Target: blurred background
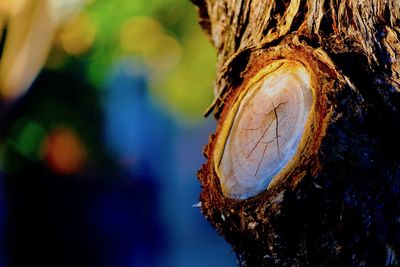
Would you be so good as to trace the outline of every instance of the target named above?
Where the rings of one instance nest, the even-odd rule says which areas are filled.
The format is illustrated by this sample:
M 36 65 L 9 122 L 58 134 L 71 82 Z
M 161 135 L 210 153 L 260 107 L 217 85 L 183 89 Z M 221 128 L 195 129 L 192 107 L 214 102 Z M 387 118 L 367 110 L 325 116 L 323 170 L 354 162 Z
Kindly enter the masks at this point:
M 101 267 L 166 266 L 235 266 L 235 258 L 229 246 L 214 230 L 202 216 L 198 207 L 200 186 L 195 174 L 204 161 L 202 150 L 215 126 L 213 119 L 206 119 L 201 116 L 213 99 L 212 82 L 215 70 L 216 54 L 197 24 L 196 10 L 188 0 L 0 0 L 0 262 L 0 266 L 97 266 Z

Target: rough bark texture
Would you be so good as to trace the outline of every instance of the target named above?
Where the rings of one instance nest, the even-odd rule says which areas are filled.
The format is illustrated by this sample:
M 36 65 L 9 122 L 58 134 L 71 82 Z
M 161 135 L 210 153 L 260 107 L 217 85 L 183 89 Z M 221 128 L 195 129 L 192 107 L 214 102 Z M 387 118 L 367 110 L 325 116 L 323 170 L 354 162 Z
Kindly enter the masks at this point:
M 216 99 L 207 114 L 213 111 L 219 122 L 216 133 L 211 136 L 204 153 L 208 161 L 198 173 L 202 186 L 201 201 L 203 214 L 226 240 L 231 243 L 241 266 L 386 266 L 398 264 L 396 255 L 400 255 L 400 144 L 398 140 L 400 132 L 400 1 L 396 0 L 281 0 L 193 0 L 199 8 L 200 23 L 218 51 L 217 75 L 215 85 Z M 312 87 L 315 97 L 314 109 L 303 135 L 303 145 L 290 169 L 286 171 L 277 184 L 254 197 L 246 200 L 232 200 L 223 196 L 213 162 L 213 151 L 222 125 L 238 94 L 255 74 L 270 63 L 281 58 L 302 63 L 312 75 Z

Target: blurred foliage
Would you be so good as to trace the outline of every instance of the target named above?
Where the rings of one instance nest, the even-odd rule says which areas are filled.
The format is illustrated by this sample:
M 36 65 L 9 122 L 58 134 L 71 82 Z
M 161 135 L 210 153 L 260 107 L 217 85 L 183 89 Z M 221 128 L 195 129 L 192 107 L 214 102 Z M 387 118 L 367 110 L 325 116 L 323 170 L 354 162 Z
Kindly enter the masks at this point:
M 170 111 L 187 119 L 198 118 L 212 101 L 212 82 L 215 70 L 215 53 L 209 42 L 197 24 L 197 13 L 192 3 L 187 0 L 175 0 L 167 2 L 163 0 L 116 0 L 112 1 L 102 0 L 96 0 L 87 5 L 85 9 L 66 24 L 59 32 L 56 39 L 56 45 L 52 52 L 47 64 L 49 68 L 61 68 L 72 62 L 66 56 L 72 56 L 74 61 L 78 60 L 80 64 L 84 63 L 87 68 L 87 76 L 91 84 L 101 89 L 112 66 L 118 61 L 124 58 L 132 58 L 148 70 L 151 88 L 151 93 L 154 98 L 168 107 Z
M 15 41 L 27 51 L 41 50 L 36 40 L 42 40 L 43 34 L 39 30 L 46 25 L 55 31 L 55 37 L 47 40 L 53 44 L 45 66 L 45 69 L 24 97 L 13 104 L 16 114 L 9 114 L 10 121 L 3 123 L 3 142 L 0 146 L 0 169 L 18 170 L 22 168 L 21 158 L 33 162 L 46 162 L 54 167 L 58 161 L 73 166 L 78 166 L 82 163 L 68 161 L 68 156 L 56 158 L 52 154 L 53 149 L 64 150 L 57 140 L 61 139 L 74 145 L 76 149 L 65 150 L 62 154 L 89 160 L 102 161 L 99 131 L 102 127 L 101 102 L 115 67 L 122 62 L 132 61 L 132 68 L 141 68 L 146 75 L 152 99 L 172 113 L 176 119 L 197 124 L 203 122 L 201 115 L 211 102 L 213 97 L 212 82 L 215 70 L 216 54 L 209 41 L 197 24 L 197 13 L 193 4 L 188 0 L 112 0 L 17 0 L 8 0 L 0 3 L 0 18 L 6 18 L 4 9 L 10 13 L 18 7 L 26 13 L 32 16 L 31 23 L 37 25 L 34 32 L 25 32 Z M 31 68 L 30 62 L 38 65 L 36 54 L 29 52 L 30 56 L 21 58 L 21 66 L 30 71 L 30 75 L 26 75 L 22 70 L 18 72 L 28 83 L 36 68 Z M 32 28 L 26 18 L 15 17 L 13 21 L 28 29 Z M 3 40 L 9 38 L 13 29 L 10 25 L 3 33 Z M 10 43 L 8 48 L 15 54 L 21 52 Z M 38 23 L 42 17 L 47 17 L 46 23 Z M 93 120 L 95 116 L 98 120 L 94 125 Z M 65 132 L 59 132 L 60 126 Z M 52 20 L 54 24 L 48 25 Z

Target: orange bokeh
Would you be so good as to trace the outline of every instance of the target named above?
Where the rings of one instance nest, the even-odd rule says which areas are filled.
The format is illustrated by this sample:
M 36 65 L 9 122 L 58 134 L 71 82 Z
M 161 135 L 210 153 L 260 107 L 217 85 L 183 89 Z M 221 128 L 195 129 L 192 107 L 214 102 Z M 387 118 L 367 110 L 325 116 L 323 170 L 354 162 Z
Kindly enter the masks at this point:
M 46 162 L 49 167 L 54 171 L 60 174 L 71 174 L 76 173 L 81 170 L 86 160 L 86 150 L 84 145 L 79 136 L 75 132 L 70 129 L 66 128 L 56 128 L 47 136 L 44 142 L 44 153 Z

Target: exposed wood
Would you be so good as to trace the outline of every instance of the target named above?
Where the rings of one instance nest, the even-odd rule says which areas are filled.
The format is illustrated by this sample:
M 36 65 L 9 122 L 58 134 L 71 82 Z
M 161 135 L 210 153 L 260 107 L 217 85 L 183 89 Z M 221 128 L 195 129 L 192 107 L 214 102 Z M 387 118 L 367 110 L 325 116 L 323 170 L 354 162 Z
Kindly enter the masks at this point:
M 239 199 L 246 199 L 263 191 L 277 182 L 274 178 L 293 157 L 298 147 L 313 101 L 312 92 L 310 88 L 310 78 L 306 69 L 298 63 L 282 60 L 278 60 L 258 73 L 241 93 L 231 110 L 221 130 L 216 146 L 214 160 L 216 170 L 221 183 L 222 192 L 227 197 Z
M 201 194 L 202 212 L 224 238 L 233 245 L 241 266 L 388 266 L 396 263 L 400 251 L 400 145 L 397 140 L 400 132 L 400 0 L 373 0 L 365 1 L 343 0 L 288 0 L 282 1 L 264 0 L 196 0 L 195 4 L 199 7 L 200 23 L 219 52 L 215 88 L 216 98 L 208 113 L 213 112 L 218 121 L 217 132 L 211 136 L 204 153 L 208 161 L 198 173 L 203 189 Z M 249 120 L 255 120 L 255 128 L 268 125 L 269 121 L 257 122 L 257 116 L 241 115 L 249 112 L 248 90 L 255 94 L 251 86 L 259 73 L 267 72 L 275 63 L 283 61 L 292 63 L 306 70 L 310 78 L 309 89 L 313 92 L 312 108 L 305 106 L 307 123 L 295 131 L 302 133 L 299 142 L 294 145 L 295 153 L 274 172 L 274 163 L 262 157 L 276 157 L 278 151 L 258 149 L 252 161 L 261 163 L 255 167 L 243 160 L 244 167 L 225 165 L 230 161 L 245 158 L 237 147 L 252 135 L 235 135 L 235 125 L 253 125 Z M 246 176 L 246 171 L 257 172 L 257 168 L 266 172 L 255 179 Z M 269 114 L 272 109 L 267 105 L 258 104 L 257 112 Z M 235 175 L 239 173 L 243 182 L 240 189 L 227 182 L 240 183 Z M 287 74 L 278 71 L 270 74 L 275 79 L 282 78 Z M 291 88 L 296 91 L 300 87 L 284 85 Z M 259 99 L 253 103 L 263 103 Z

